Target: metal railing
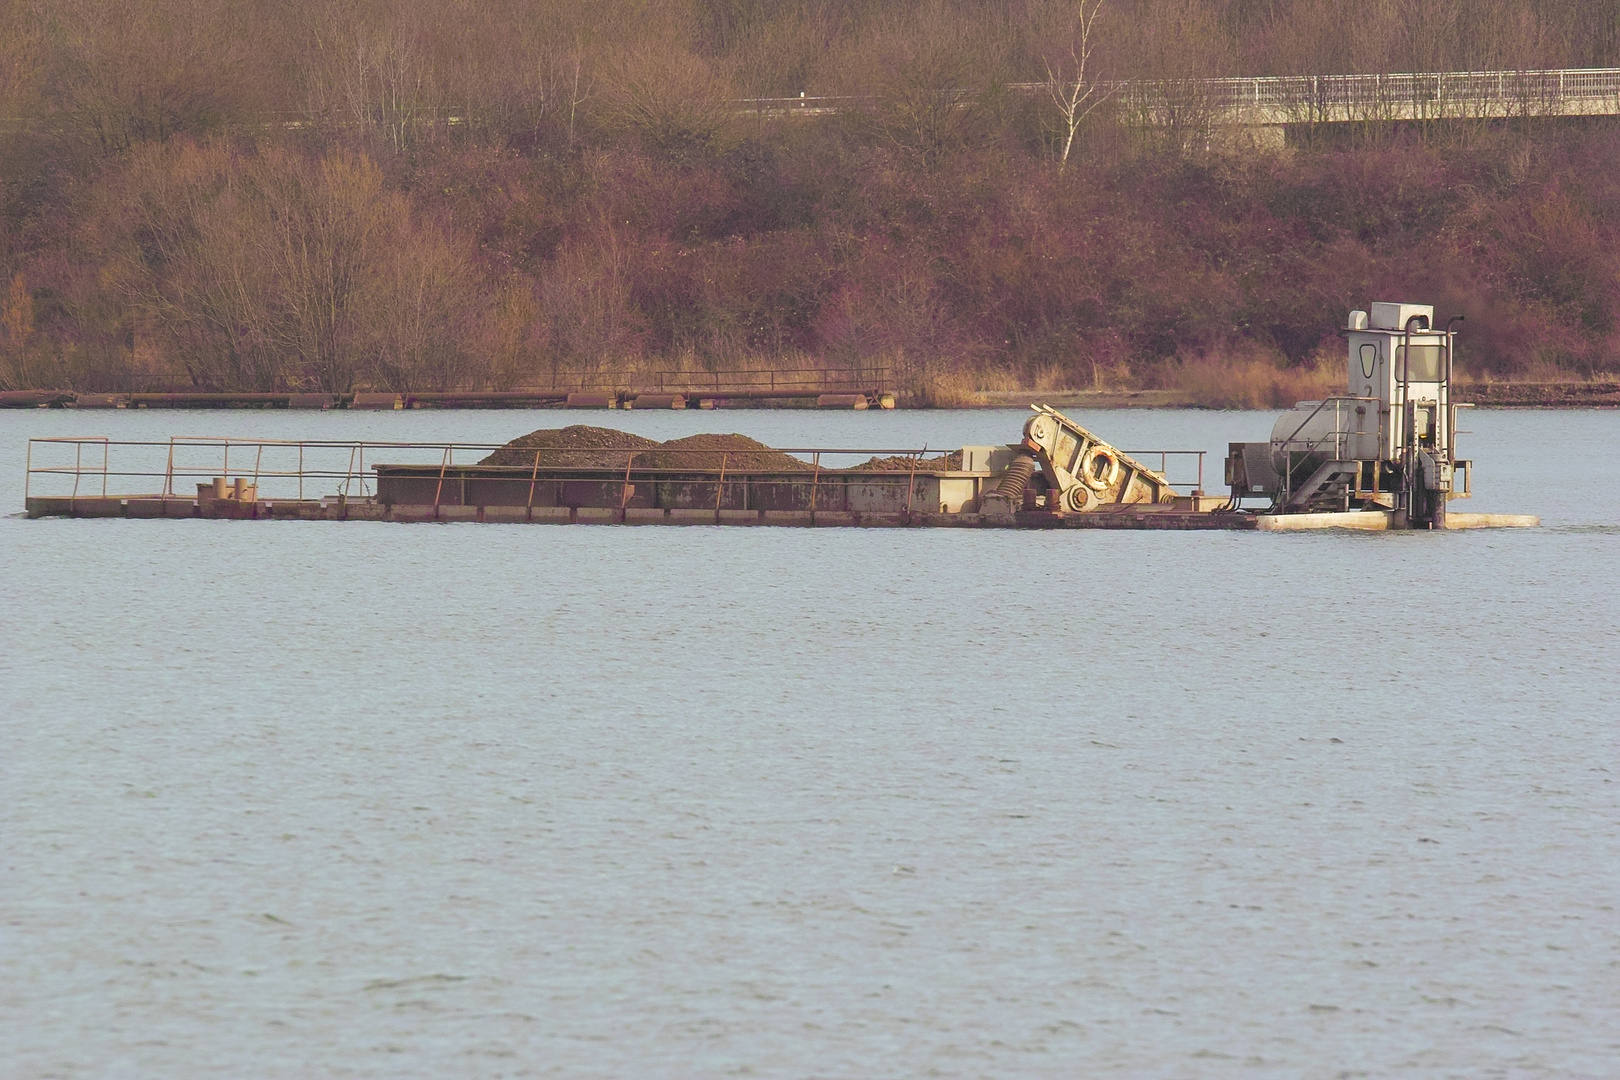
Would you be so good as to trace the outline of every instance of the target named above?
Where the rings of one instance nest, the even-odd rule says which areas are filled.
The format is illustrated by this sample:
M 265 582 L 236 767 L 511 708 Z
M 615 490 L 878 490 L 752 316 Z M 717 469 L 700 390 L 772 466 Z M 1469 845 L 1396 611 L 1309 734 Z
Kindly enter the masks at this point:
M 238 476 L 253 485 L 260 499 L 307 499 L 317 483 L 327 489 L 313 495 L 366 499 L 374 493 L 372 473 L 382 464 L 439 469 L 441 476 L 457 466 L 456 456 L 482 458 L 502 449 L 525 458 L 522 464 L 488 466 L 518 472 L 529 469 L 552 468 L 543 458 L 563 454 L 573 459 L 609 457 L 640 473 L 671 473 L 716 468 L 738 474 L 763 470 L 737 466 L 765 455 L 783 454 L 796 459 L 814 484 L 816 474 L 846 470 L 824 467 L 823 459 L 891 457 L 905 461 L 907 472 L 927 472 L 939 468 L 929 448 L 699 448 L 628 446 L 531 445 L 513 448 L 501 443 L 251 439 L 207 436 L 177 436 L 167 440 L 113 440 L 103 436 L 31 438 L 28 443 L 24 498 L 37 494 L 34 486 L 44 478 L 58 479 L 63 492 L 50 494 L 72 498 L 189 497 L 185 484 Z M 621 470 L 615 462 L 602 465 L 563 465 L 580 472 Z M 635 466 L 636 458 L 650 455 L 682 464 Z M 151 481 L 137 487 L 115 481 Z
M 1288 436 L 1282 439 L 1272 439 L 1270 443 L 1273 451 L 1281 447 L 1285 455 L 1285 468 L 1281 477 L 1283 489 L 1281 505 L 1290 505 L 1294 496 L 1293 486 L 1296 456 L 1306 461 L 1313 455 L 1323 454 L 1330 446 L 1332 451 L 1329 460 L 1348 460 L 1347 449 L 1351 438 L 1375 437 L 1377 441 L 1373 460 L 1381 460 L 1385 434 L 1381 398 L 1345 395 L 1325 398 L 1299 422 Z M 1344 423 L 1347 406 L 1372 404 L 1378 422 L 1375 432 L 1360 427 L 1347 428 Z M 1332 428 L 1313 438 L 1301 439 L 1300 434 L 1331 405 L 1333 420 Z
M 1207 451 L 1199 450 L 1148 450 L 1144 451 L 1124 450 L 1125 455 L 1139 460 L 1156 456 L 1160 457 L 1160 473 L 1172 487 L 1180 486 L 1190 488 L 1190 493 L 1201 495 L 1204 491 L 1204 464 Z M 1194 463 L 1188 462 L 1188 458 L 1195 459 L 1196 471 L 1195 477 L 1174 478 L 1169 475 L 1169 469 L 1172 463 L 1171 459 L 1175 459 L 1174 464 L 1191 468 Z
M 1620 68 L 1554 69 L 1237 77 L 1176 80 L 1106 80 L 1095 83 L 1098 93 L 1151 116 L 1174 102 L 1194 102 L 1215 112 L 1215 122 L 1252 123 L 1261 110 L 1299 121 L 1453 118 L 1513 115 L 1620 114 Z M 810 96 L 802 93 L 796 97 L 745 98 L 739 103 L 748 109 L 769 114 L 819 115 L 836 113 L 873 101 L 869 95 Z M 1024 93 L 1046 93 L 1046 82 L 1009 83 L 1008 90 Z M 943 91 L 966 100 L 970 90 Z
M 622 476 L 627 499 L 634 477 L 657 477 L 718 470 L 721 487 L 727 476 L 772 474 L 774 483 L 811 486 L 812 506 L 823 477 L 861 476 L 874 483 L 899 483 L 902 476 L 914 495 L 917 475 L 960 470 L 947 451 L 929 448 L 715 447 L 531 445 L 516 447 L 501 443 L 251 439 L 220 436 L 176 436 L 166 440 L 113 440 L 104 436 L 31 438 L 27 448 L 25 499 L 37 496 L 73 499 L 191 499 L 188 484 L 204 489 L 219 479 L 240 479 L 253 487 L 257 501 L 333 498 L 364 499 L 375 496 L 375 471 L 381 466 L 404 466 L 436 473 L 441 487 L 452 470 L 474 464 L 500 450 L 511 463 L 484 466 L 520 478 L 526 473 L 533 486 L 542 470 L 566 469 L 600 479 Z M 1204 451 L 1151 450 L 1140 455 L 1198 460 L 1195 491 L 1202 492 Z M 796 460 L 761 468 L 760 458 L 780 454 Z M 884 458 L 885 469 L 859 468 Z M 56 490 L 36 491 L 42 484 Z
M 1114 83 L 1108 88 L 1130 100 L 1146 103 L 1195 92 L 1214 108 L 1230 110 L 1261 108 L 1307 112 L 1314 107 L 1357 107 L 1374 112 L 1382 106 L 1416 104 L 1430 108 L 1435 115 L 1467 115 L 1470 107 L 1491 106 L 1510 108 L 1529 103 L 1602 103 L 1620 106 L 1620 68 L 1286 76 L 1208 79 L 1179 82 L 1153 81 Z

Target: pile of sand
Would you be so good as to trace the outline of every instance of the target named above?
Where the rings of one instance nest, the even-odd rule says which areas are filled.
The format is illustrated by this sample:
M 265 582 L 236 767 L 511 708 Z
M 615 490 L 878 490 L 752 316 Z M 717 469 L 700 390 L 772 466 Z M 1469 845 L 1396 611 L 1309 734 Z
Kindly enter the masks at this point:
M 874 458 L 864 463 L 852 467 L 846 471 L 876 472 L 910 472 L 914 470 L 919 472 L 960 471 L 962 466 L 962 455 L 959 450 L 939 457 L 914 459 L 908 456 L 898 456 L 882 458 Z
M 728 471 L 796 471 L 813 469 L 812 464 L 772 448 L 758 441 L 736 433 L 728 434 L 703 433 L 661 443 L 661 451 L 674 451 L 654 454 L 657 468 L 708 470 L 717 471 L 723 466 Z
M 660 445 L 657 441 L 625 432 L 585 425 L 574 425 L 560 429 L 540 429 L 513 440 L 480 461 L 481 465 L 534 467 L 537 451 L 542 468 L 624 468 L 627 454 L 613 451 L 626 449 L 647 450 Z M 645 455 L 637 458 L 637 464 L 645 466 Z
M 625 432 L 581 424 L 559 429 L 541 429 L 515 439 L 478 462 L 482 465 L 534 467 L 537 452 L 541 468 L 623 469 L 626 464 L 626 450 L 651 451 L 636 454 L 633 468 L 688 469 L 699 471 L 745 471 L 779 472 L 812 470 L 812 463 L 775 449 L 741 434 L 703 433 L 661 443 Z M 952 471 L 961 469 L 962 458 L 960 452 L 917 460 L 904 456 L 875 458 L 845 471 L 875 472 Z
M 621 431 L 576 424 L 562 429 L 541 429 L 515 439 L 478 462 L 482 465 L 533 467 L 538 453 L 541 468 L 624 468 L 627 457 L 625 450 L 655 451 L 636 455 L 633 467 L 717 471 L 723 466 L 729 471 L 795 471 L 812 469 L 811 464 L 740 434 L 699 434 L 662 443 Z

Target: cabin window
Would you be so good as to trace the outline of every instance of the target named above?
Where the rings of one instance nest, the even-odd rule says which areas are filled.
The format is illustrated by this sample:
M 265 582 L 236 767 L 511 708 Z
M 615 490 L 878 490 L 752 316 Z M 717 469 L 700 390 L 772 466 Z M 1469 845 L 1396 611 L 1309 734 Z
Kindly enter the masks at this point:
M 1378 356 L 1378 346 L 1373 343 L 1363 343 L 1360 347 L 1360 363 L 1363 377 L 1368 380 L 1372 379 L 1377 366 Z
M 1396 347 L 1395 354 L 1397 378 L 1412 382 L 1440 382 L 1444 355 L 1444 346 L 1436 344 L 1413 344 L 1411 348 L 1411 361 L 1409 373 L 1406 360 L 1407 348 L 1404 344 Z

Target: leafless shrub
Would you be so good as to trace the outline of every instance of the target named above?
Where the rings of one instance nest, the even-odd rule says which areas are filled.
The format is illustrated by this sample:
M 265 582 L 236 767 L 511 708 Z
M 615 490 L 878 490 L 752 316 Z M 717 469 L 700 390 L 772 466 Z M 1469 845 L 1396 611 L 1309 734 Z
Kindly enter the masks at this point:
M 1208 148 L 1223 102 L 1208 80 L 1228 73 L 1234 60 L 1230 39 L 1222 32 L 1214 12 L 1203 0 L 1149 0 L 1135 25 L 1135 37 L 1130 46 L 1131 77 L 1137 81 L 1127 100 L 1127 108 L 1135 113 L 1140 129 L 1173 153 L 1184 154 Z
M 652 150 L 678 157 L 701 157 L 723 148 L 738 112 L 734 86 L 707 59 L 666 45 L 649 45 L 629 51 L 610 64 L 604 76 L 602 114 L 605 123 L 633 134 Z
M 114 278 L 138 319 L 161 334 L 198 386 L 262 389 L 296 386 L 346 392 L 359 380 L 375 379 L 404 388 L 452 385 L 464 374 L 462 340 L 473 291 L 464 257 L 438 228 L 415 220 L 405 197 L 384 191 L 380 170 L 367 158 L 339 150 L 317 161 L 278 151 L 248 157 L 217 144 L 152 151 L 133 162 L 119 200 L 130 207 L 124 241 L 111 255 Z

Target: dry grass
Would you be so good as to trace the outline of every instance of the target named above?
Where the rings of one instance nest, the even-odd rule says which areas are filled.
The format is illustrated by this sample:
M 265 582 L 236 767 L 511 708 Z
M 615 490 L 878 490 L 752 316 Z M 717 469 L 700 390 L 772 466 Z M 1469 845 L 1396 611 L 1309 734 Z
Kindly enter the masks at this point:
M 1067 389 L 1072 381 L 1068 372 L 1063 368 L 1057 365 L 1046 365 L 1035 372 L 1029 388 L 1038 393 L 1043 393 Z
M 1556 365 L 1541 358 L 1508 373 L 1485 371 L 1474 380 L 1484 384 L 1505 383 L 1520 385 L 1555 384 L 1570 384 L 1614 381 L 1614 374 L 1595 373 L 1590 376 Z M 1468 373 L 1460 371 L 1455 373 L 1460 381 L 1468 377 Z
M 960 371 L 924 372 L 913 380 L 909 404 L 914 407 L 937 408 L 956 408 L 971 407 L 985 404 L 986 399 L 977 387 L 975 378 L 971 373 Z
M 985 392 L 1009 392 L 1023 389 L 1023 383 L 1015 371 L 1002 367 L 992 367 L 977 374 L 973 381 L 978 391 Z
M 1322 357 L 1309 366 L 1297 368 L 1283 367 L 1264 357 L 1205 356 L 1186 361 L 1170 373 L 1164 388 L 1179 391 L 1197 405 L 1221 409 L 1254 409 L 1285 408 L 1303 400 L 1317 400 L 1344 391 L 1344 363 L 1334 358 Z
M 838 381 L 847 377 L 848 369 L 835 362 L 806 353 L 788 353 L 777 356 L 737 355 L 706 359 L 689 350 L 672 356 L 633 354 L 593 360 L 536 365 L 512 381 L 511 389 L 544 390 L 597 390 L 663 386 L 674 389 L 701 388 L 713 384 L 718 376 L 719 385 L 732 388 L 750 386 L 761 389 L 773 386 L 766 372 L 779 372 L 779 387 L 816 386 L 817 372 L 830 371 Z

